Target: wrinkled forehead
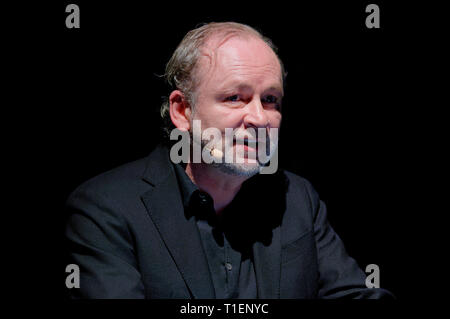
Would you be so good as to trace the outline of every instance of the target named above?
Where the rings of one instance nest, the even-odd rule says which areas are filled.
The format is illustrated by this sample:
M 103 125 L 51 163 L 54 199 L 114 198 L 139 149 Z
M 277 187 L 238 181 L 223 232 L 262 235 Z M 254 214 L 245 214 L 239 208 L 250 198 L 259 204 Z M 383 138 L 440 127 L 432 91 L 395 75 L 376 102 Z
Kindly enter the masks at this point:
M 282 84 L 281 66 L 277 57 L 273 51 L 263 40 L 256 36 L 249 34 L 238 35 L 234 34 L 226 37 L 215 36 L 211 37 L 200 51 L 201 55 L 199 61 L 198 75 L 203 83 L 214 79 L 235 76 L 251 74 L 265 78 L 269 80 L 278 79 Z

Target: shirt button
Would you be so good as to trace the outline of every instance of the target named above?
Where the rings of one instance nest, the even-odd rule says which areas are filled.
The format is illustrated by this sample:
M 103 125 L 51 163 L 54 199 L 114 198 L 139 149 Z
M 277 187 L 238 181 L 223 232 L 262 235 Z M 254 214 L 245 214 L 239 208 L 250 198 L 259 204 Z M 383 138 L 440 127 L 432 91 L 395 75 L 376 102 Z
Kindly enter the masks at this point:
M 232 264 L 227 262 L 225 265 L 227 270 L 231 271 L 232 269 Z
M 201 203 L 204 204 L 206 204 L 208 202 L 208 198 L 206 194 L 202 193 L 198 193 L 200 194 L 198 195 Z

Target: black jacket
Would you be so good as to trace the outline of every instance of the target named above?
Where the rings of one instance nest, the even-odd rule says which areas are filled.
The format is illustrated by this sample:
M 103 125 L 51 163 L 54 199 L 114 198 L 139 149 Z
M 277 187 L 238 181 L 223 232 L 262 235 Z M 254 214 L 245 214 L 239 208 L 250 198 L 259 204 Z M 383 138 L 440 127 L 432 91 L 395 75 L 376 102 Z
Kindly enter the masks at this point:
M 194 218 L 185 215 L 176 176 L 166 148 L 160 146 L 146 158 L 125 165 L 93 178 L 76 189 L 69 198 L 67 204 L 68 220 L 66 230 L 67 248 L 69 255 L 68 263 L 77 264 L 80 268 L 80 288 L 69 289 L 71 296 L 85 298 L 216 298 L 210 272 Z M 390 293 L 382 289 L 368 289 L 365 285 L 365 274 L 345 251 L 343 244 L 326 219 L 326 207 L 307 180 L 281 169 L 276 175 L 256 175 L 248 181 L 259 186 L 259 194 L 248 201 L 248 216 L 243 216 L 242 221 L 236 225 L 238 232 L 247 232 L 246 238 L 251 238 L 258 293 L 258 298 L 374 298 L 391 297 Z

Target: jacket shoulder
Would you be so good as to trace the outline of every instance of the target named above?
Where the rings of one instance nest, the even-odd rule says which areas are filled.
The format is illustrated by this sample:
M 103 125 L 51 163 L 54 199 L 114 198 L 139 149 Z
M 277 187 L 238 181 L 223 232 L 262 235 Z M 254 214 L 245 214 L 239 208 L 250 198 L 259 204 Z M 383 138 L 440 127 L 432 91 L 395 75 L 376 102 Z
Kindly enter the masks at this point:
M 303 193 L 303 194 L 309 196 L 314 197 L 318 196 L 316 191 L 310 182 L 305 178 L 287 170 L 282 171 L 288 182 L 289 187 L 289 191 L 295 191 Z
M 101 197 L 109 197 L 118 198 L 122 197 L 124 193 L 130 193 L 131 191 L 140 189 L 143 185 L 142 177 L 146 167 L 147 157 L 145 157 L 122 165 L 98 175 L 86 181 L 77 187 L 71 194 L 68 199 L 68 204 L 78 194 L 83 193 L 93 195 L 97 195 Z

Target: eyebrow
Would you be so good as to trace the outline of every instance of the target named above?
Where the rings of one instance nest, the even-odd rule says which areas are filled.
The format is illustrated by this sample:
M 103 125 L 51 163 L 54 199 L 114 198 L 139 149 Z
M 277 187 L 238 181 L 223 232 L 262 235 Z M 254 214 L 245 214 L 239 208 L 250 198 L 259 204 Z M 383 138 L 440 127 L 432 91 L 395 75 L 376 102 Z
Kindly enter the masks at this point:
M 229 81 L 231 82 L 226 82 L 221 86 L 217 89 L 221 92 L 224 91 L 231 91 L 236 89 L 241 90 L 248 90 L 252 88 L 251 86 L 245 83 L 236 81 Z M 270 87 L 264 90 L 265 91 L 271 91 L 275 90 L 280 92 L 282 97 L 284 96 L 284 91 L 282 87 L 283 86 L 275 85 L 271 85 Z
M 264 91 L 269 91 L 273 90 L 281 92 L 281 96 L 283 97 L 284 95 L 284 91 L 282 87 L 277 85 L 275 86 L 271 86 L 266 90 Z

